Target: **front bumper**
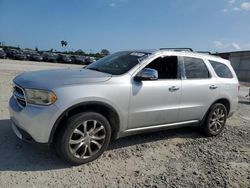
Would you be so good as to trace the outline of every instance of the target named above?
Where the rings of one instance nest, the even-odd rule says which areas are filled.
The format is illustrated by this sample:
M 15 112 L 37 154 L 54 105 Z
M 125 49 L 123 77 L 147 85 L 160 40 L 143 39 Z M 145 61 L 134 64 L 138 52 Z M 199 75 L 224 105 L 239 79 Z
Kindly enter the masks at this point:
M 26 141 L 26 142 L 35 143 L 35 142 L 31 136 L 25 131 L 20 128 L 12 121 L 12 129 L 13 131 L 19 139 Z
M 53 126 L 57 119 L 60 115 L 60 111 L 57 107 L 56 105 L 45 106 L 31 105 L 27 104 L 27 106 L 23 108 L 20 107 L 14 97 L 12 96 L 10 99 L 9 104 L 9 108 L 10 116 L 12 123 L 12 128 L 16 135 L 20 138 L 24 140 L 31 140 L 35 142 L 42 143 L 48 143 L 49 141 L 50 134 Z

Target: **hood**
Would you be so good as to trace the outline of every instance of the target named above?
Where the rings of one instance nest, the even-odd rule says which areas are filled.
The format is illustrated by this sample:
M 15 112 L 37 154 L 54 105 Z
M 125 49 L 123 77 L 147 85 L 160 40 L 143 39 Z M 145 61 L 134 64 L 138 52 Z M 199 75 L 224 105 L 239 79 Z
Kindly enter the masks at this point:
M 17 76 L 14 80 L 14 83 L 24 88 L 45 89 L 51 90 L 55 88 L 63 85 L 82 84 L 93 83 L 104 82 L 108 80 L 112 77 L 112 75 L 87 69 L 73 69 L 67 68 L 69 69 L 63 69 L 45 70 L 41 71 L 27 72 Z

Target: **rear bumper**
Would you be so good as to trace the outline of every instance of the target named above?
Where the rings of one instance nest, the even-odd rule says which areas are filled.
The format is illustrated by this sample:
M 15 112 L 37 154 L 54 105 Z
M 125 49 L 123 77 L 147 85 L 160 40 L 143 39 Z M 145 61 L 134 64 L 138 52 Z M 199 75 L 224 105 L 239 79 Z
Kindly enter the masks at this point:
M 52 128 L 56 120 L 59 116 L 60 115 L 60 111 L 55 105 L 47 106 L 27 105 L 26 107 L 22 108 L 18 105 L 16 100 L 12 96 L 9 102 L 9 106 L 10 118 L 12 122 L 12 128 L 14 132 L 20 139 L 25 140 L 31 142 L 44 143 L 44 144 L 49 142 L 49 139 Z
M 238 103 L 238 97 L 236 97 L 236 99 L 235 97 L 233 101 L 232 99 L 232 103 L 230 105 L 230 110 L 228 114 L 228 118 L 232 117 L 235 113 L 237 111 Z

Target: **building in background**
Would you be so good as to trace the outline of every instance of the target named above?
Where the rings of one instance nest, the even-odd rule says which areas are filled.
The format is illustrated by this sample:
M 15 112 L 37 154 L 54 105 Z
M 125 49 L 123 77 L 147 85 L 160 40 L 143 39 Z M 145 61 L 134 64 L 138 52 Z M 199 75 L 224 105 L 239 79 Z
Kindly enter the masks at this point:
M 214 54 L 220 56 L 223 58 L 227 59 L 231 61 L 232 66 L 234 69 L 238 77 L 239 81 L 248 82 L 250 82 L 250 51 L 238 51 L 234 52 L 232 52 L 218 53 Z

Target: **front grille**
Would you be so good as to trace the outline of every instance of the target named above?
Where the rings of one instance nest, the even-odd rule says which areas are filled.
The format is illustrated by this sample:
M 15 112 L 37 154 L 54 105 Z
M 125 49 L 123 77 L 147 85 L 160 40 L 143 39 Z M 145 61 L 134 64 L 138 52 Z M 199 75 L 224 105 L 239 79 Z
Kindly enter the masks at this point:
M 14 97 L 17 101 L 19 105 L 19 106 L 24 107 L 26 106 L 26 100 L 24 91 L 20 86 L 14 85 L 13 90 L 13 95 Z

